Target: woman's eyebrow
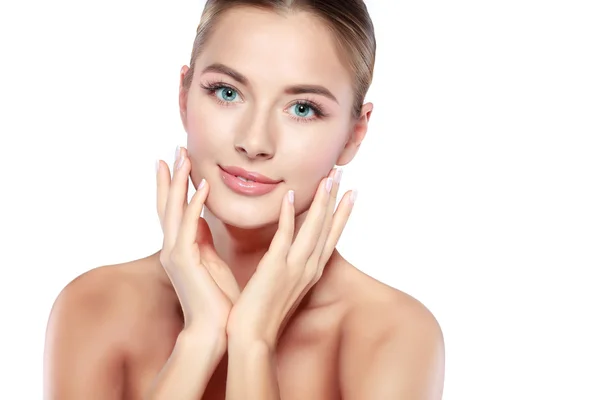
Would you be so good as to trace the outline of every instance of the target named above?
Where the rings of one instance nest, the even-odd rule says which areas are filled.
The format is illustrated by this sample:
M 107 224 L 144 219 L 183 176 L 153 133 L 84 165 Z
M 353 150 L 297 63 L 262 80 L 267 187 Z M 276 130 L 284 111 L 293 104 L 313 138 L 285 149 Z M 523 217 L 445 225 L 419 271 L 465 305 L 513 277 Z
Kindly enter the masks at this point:
M 309 93 L 325 96 L 339 104 L 339 103 L 335 96 L 326 88 L 319 85 L 300 84 L 286 87 L 284 93 L 295 95 Z M 245 86 L 249 86 L 249 79 L 236 70 L 221 63 L 213 63 L 204 69 L 202 73 L 212 72 L 225 74 Z
M 286 94 L 292 94 L 294 95 L 308 93 L 322 95 L 329 98 L 339 104 L 336 98 L 329 90 L 322 86 L 316 85 L 295 85 L 286 88 L 285 91 Z
M 220 63 L 213 63 L 204 69 L 201 73 L 213 72 L 217 73 L 221 73 L 229 76 L 233 79 L 242 84 L 248 87 L 248 79 L 242 74 L 232 68 Z

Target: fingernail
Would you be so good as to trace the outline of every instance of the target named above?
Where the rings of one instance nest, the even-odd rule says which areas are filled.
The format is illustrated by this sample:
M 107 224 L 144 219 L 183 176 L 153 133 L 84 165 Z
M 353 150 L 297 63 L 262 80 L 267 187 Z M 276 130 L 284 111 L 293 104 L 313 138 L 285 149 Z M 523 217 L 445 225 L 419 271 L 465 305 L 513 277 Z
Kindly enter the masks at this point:
M 293 190 L 289 190 L 288 193 L 288 199 L 291 204 L 295 203 L 294 202 L 294 192 Z
M 339 184 L 341 181 L 342 176 L 342 172 L 343 172 L 341 168 L 340 168 L 336 170 L 334 178 L 335 183 Z
M 356 201 L 358 194 L 358 190 L 354 189 L 355 190 L 352 190 L 350 197 L 350 202 L 354 204 Z
M 326 185 L 326 191 L 329 193 L 331 190 L 333 182 L 333 179 L 331 178 L 327 178 Z
M 156 172 L 158 172 L 160 168 L 160 160 L 156 160 L 155 167 Z
M 180 156 L 179 160 L 177 164 L 176 168 L 179 169 L 181 168 L 184 162 L 185 158 L 186 157 Z
M 206 180 L 203 178 L 198 188 L 198 190 L 202 189 L 205 186 Z
M 178 159 L 180 155 L 180 146 L 179 144 L 176 148 L 175 155 L 175 160 L 179 160 Z

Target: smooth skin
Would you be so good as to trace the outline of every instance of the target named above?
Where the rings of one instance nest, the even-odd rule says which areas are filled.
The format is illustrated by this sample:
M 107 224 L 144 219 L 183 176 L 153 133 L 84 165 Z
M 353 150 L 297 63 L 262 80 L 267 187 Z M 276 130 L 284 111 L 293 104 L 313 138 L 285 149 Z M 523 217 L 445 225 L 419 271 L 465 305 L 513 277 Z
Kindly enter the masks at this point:
M 186 361 L 183 357 L 173 358 L 167 363 L 153 389 L 150 398 L 197 398 L 204 393 L 208 380 L 227 349 L 231 360 L 227 382 L 227 399 L 280 398 L 276 375 L 272 374 L 276 366 L 270 362 L 275 354 L 277 342 L 284 321 L 288 321 L 304 296 L 320 278 L 352 210 L 351 192 L 346 193 L 334 214 L 334 210 L 342 170 L 322 181 L 308 214 L 295 239 L 295 212 L 293 202 L 293 191 L 289 191 L 282 200 L 278 229 L 267 252 L 259 263 L 256 271 L 241 295 L 231 270 L 217 254 L 206 222 L 200 215 L 210 187 L 204 180 L 188 205 L 184 201 L 187 197 L 186 181 L 189 173 L 190 164 L 184 156 L 177 160 L 174 181 L 169 183 L 169 175 L 159 163 L 157 207 L 164 233 L 164 242 L 160 259 L 174 287 L 182 306 L 184 321 L 183 335 L 194 338 L 215 350 L 215 358 L 198 365 L 198 356 Z M 252 378 L 244 372 L 257 361 L 266 363 L 264 376 L 254 369 Z M 247 359 L 255 348 L 265 348 L 264 360 Z M 197 370 L 199 365 L 206 367 L 202 379 L 184 371 Z M 257 382 L 257 377 L 263 378 L 265 382 Z
M 53 307 L 48 324 L 44 361 L 45 399 L 75 400 L 156 399 L 341 399 L 348 400 L 383 399 L 440 400 L 444 377 L 444 345 L 441 330 L 432 314 L 419 301 L 364 274 L 343 258 L 335 247 L 353 207 L 346 192 L 336 208 L 339 181 L 332 166 L 343 166 L 352 160 L 365 136 L 372 105 L 366 102 L 357 121 L 350 117 L 353 78 L 345 61 L 339 58 L 329 30 L 313 17 L 302 12 L 283 16 L 275 13 L 241 8 L 223 14 L 198 58 L 190 90 L 181 89 L 187 66 L 181 70 L 179 104 L 188 144 L 179 154 L 183 164 L 172 172 L 162 160 L 157 175 L 157 210 L 164 237 L 163 247 L 152 255 L 130 262 L 96 268 L 79 276 L 62 290 Z M 220 164 L 243 166 L 284 181 L 271 193 L 253 198 L 235 194 L 220 181 Z M 304 118 L 295 112 L 298 99 L 319 102 L 326 115 Z M 301 84 L 320 85 L 335 95 L 336 101 L 316 93 L 294 93 L 285 88 Z M 240 82 L 222 70 L 208 67 L 222 64 L 247 77 Z M 234 96 L 222 89 L 209 91 L 204 87 L 219 81 L 236 91 Z M 197 188 L 189 205 L 187 199 L 189 181 Z M 334 178 L 330 193 L 324 187 L 327 178 Z M 289 189 L 295 192 L 293 205 L 286 200 Z M 392 258 L 386 268 L 402 268 Z M 203 178 L 208 183 L 198 189 Z
M 240 294 L 230 271 L 214 251 L 211 235 L 200 212 L 210 189 L 208 184 L 197 190 L 188 206 L 186 199 L 190 164 L 182 148 L 183 163 L 170 182 L 168 167 L 162 161 L 158 176 L 158 210 L 164 232 L 164 247 L 159 253 L 130 263 L 94 269 L 71 282 L 62 292 L 53 308 L 47 335 L 45 398 L 50 399 L 298 399 L 440 399 L 443 385 L 444 348 L 439 326 L 429 311 L 416 300 L 359 272 L 333 250 L 352 208 L 350 193 L 346 193 L 333 214 L 339 183 L 333 179 L 331 192 L 327 193 L 324 179 L 300 231 L 294 227 L 293 206 L 286 198 L 282 199 L 280 224 L 272 246 L 251 280 Z M 173 284 L 167 288 L 160 276 L 162 271 Z M 312 286 L 310 296 L 303 297 Z

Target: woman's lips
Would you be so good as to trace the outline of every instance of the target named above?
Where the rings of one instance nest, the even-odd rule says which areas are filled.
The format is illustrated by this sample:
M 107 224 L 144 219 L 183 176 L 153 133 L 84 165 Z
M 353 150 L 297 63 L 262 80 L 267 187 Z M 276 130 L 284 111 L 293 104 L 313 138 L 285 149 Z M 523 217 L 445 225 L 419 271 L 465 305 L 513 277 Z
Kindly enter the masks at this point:
M 231 175 L 237 176 L 241 176 L 247 180 L 251 180 L 256 182 L 268 184 L 276 184 L 282 181 L 275 180 L 265 176 L 257 172 L 248 171 L 240 167 L 234 166 L 221 166 L 220 168 Z
M 230 189 L 239 194 L 253 196 L 263 195 L 274 190 L 281 181 L 276 181 L 254 172 L 250 172 L 238 167 L 220 167 L 223 181 Z M 240 176 L 250 180 L 246 181 L 239 178 L 236 176 Z

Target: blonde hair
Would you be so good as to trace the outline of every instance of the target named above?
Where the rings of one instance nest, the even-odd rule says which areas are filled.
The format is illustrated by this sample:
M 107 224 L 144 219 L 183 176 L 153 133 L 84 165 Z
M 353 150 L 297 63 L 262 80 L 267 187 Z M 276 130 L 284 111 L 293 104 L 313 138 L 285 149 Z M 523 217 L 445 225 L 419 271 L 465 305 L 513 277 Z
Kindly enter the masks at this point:
M 354 83 L 354 100 L 352 114 L 354 118 L 359 118 L 364 99 L 372 81 L 375 60 L 376 44 L 373 25 L 363 0 L 207 0 L 197 30 L 190 61 L 190 68 L 183 80 L 183 88 L 189 91 L 195 68 L 195 62 L 203 46 L 209 37 L 220 16 L 226 11 L 237 6 L 247 6 L 274 11 L 280 14 L 303 11 L 308 12 L 323 21 L 330 30 L 336 40 L 339 53 L 349 64 L 352 75 L 356 77 Z

